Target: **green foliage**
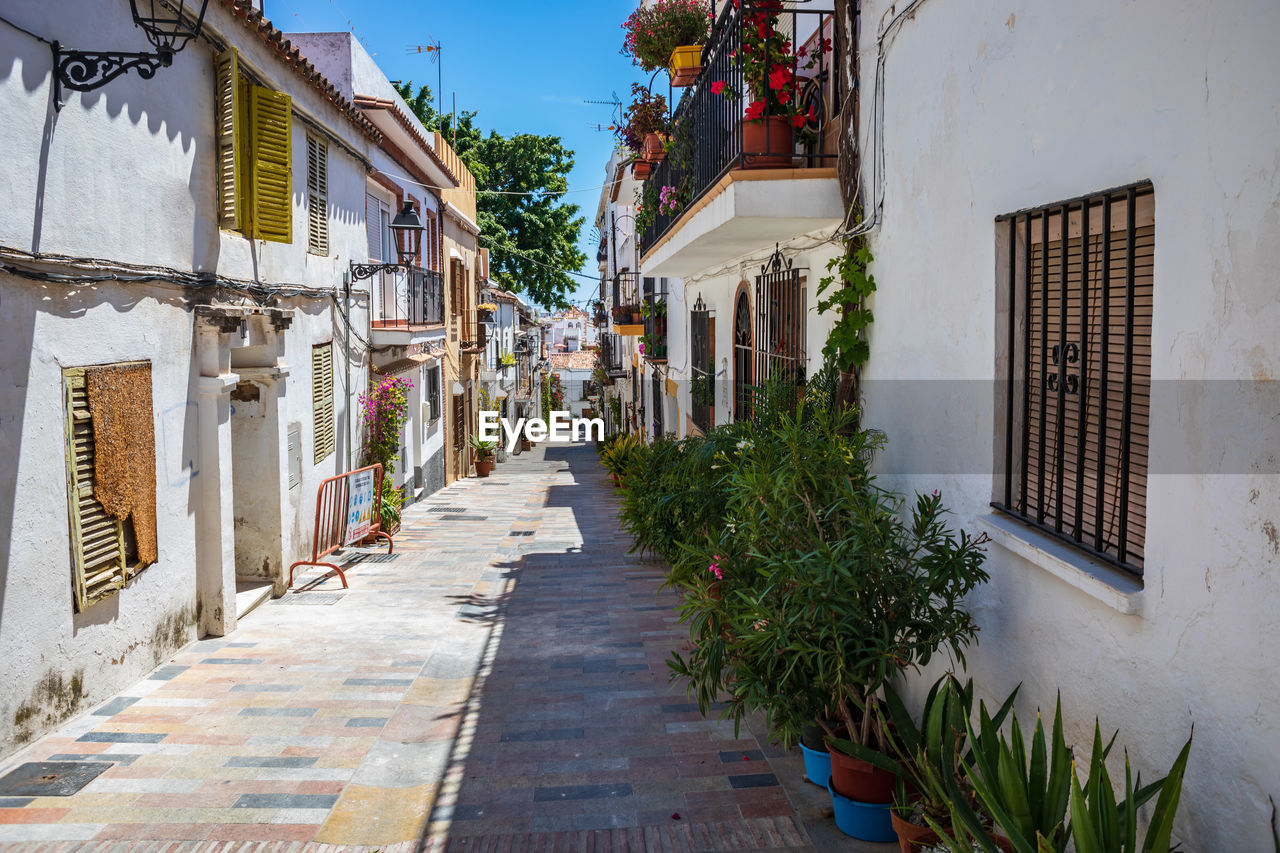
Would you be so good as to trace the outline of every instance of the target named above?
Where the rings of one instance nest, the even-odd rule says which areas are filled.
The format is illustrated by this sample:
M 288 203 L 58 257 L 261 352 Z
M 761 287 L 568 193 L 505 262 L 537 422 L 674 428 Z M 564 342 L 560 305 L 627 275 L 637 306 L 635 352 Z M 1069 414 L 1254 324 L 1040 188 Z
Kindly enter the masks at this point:
M 983 815 L 989 815 L 1012 844 L 1016 853 L 1064 853 L 1068 842 L 1067 815 L 1071 781 L 1073 777 L 1073 754 L 1063 735 L 1061 700 L 1058 696 L 1051 736 L 1048 740 L 1039 713 L 1030 740 L 1030 753 L 1020 723 L 1014 715 L 1008 740 L 999 731 L 1002 717 L 990 717 L 984 704 L 980 704 L 978 724 L 975 728 L 971 717 L 964 721 L 974 749 L 965 765 L 968 780 L 977 794 Z M 997 848 L 990 840 L 984 819 L 968 800 L 955 800 L 951 816 L 951 822 L 989 853 L 996 853 Z
M 503 366 L 514 366 L 516 363 L 516 357 L 514 353 L 503 353 L 500 358 L 500 364 Z
M 401 512 L 403 504 L 403 496 L 400 490 L 392 486 L 389 477 L 384 475 L 382 482 L 382 490 L 379 508 L 379 522 L 382 530 L 388 531 L 401 521 Z
M 639 461 L 639 456 L 647 452 L 647 448 L 641 439 L 632 433 L 610 437 L 600 448 L 601 463 L 611 474 L 620 476 L 625 473 L 629 473 Z
M 645 233 L 655 219 L 660 201 L 660 191 L 654 181 L 646 181 L 637 194 L 637 207 L 635 217 L 636 233 L 641 235 Z
M 641 153 L 645 137 L 650 133 L 666 133 L 669 129 L 668 103 L 664 95 L 651 93 L 643 84 L 635 83 L 632 86 L 632 103 L 627 106 L 623 114 L 621 123 L 616 130 L 617 139 L 635 156 Z
M 821 298 L 818 307 L 820 314 L 835 309 L 841 313 L 828 338 L 823 350 L 824 357 L 835 362 L 841 371 L 848 372 L 865 363 L 871 355 L 865 332 L 874 319 L 865 302 L 876 289 L 874 277 L 866 271 L 872 260 L 871 251 L 860 237 L 849 244 L 845 253 L 828 262 L 827 270 L 834 274 L 821 277 L 817 292 Z
M 473 452 L 476 461 L 484 461 L 494 455 L 496 448 L 495 442 L 480 440 L 478 436 L 473 434 L 467 437 L 467 443 Z
M 1106 757 L 1111 745 L 1103 747 L 1100 729 L 1096 724 L 1086 781 L 1082 786 L 1073 772 L 1070 793 L 1070 830 L 1076 853 L 1169 853 L 1174 819 L 1180 798 L 1183 778 L 1189 756 L 1191 739 L 1184 745 L 1167 777 L 1144 787 L 1139 777 L 1135 784 L 1127 753 L 1125 757 L 1125 779 L 1122 799 L 1117 800 L 1106 766 Z M 1137 839 L 1137 810 L 1153 797 L 1158 798 L 1140 848 Z
M 431 90 L 423 85 L 414 96 L 412 80 L 397 85 L 397 89 L 427 129 L 442 132 L 477 180 L 477 216 L 482 240 L 491 250 L 490 271 L 508 287 L 527 293 L 532 300 L 546 307 L 568 307 L 567 296 L 578 286 L 567 270 L 578 270 L 587 258 L 576 246 L 584 220 L 577 205 L 563 202 L 563 196 L 574 161 L 574 151 L 565 148 L 560 136 L 521 134 L 505 137 L 492 130 L 486 137 L 475 123 L 476 113 L 465 111 L 455 117 L 438 113 L 431 107 Z

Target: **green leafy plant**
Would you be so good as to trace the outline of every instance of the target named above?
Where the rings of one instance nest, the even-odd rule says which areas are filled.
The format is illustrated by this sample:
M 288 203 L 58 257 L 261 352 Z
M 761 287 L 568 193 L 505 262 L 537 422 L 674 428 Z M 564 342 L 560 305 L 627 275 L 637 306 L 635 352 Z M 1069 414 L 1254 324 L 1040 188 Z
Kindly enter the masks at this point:
M 1086 782 L 1082 786 L 1073 772 L 1070 793 L 1070 830 L 1076 853 L 1170 853 L 1173 826 L 1192 740 L 1188 739 L 1165 778 L 1144 787 L 1139 777 L 1135 783 L 1127 752 L 1125 756 L 1125 778 L 1122 798 L 1117 800 L 1106 766 L 1106 760 L 1111 744 L 1103 746 L 1100 728 L 1096 725 Z M 1154 796 L 1156 803 L 1140 847 L 1138 845 L 1137 810 Z
M 846 252 L 828 261 L 827 270 L 833 274 L 821 277 L 817 291 L 820 298 L 818 309 L 821 314 L 835 309 L 841 313 L 827 338 L 823 351 L 824 357 L 833 360 L 841 371 L 849 372 L 866 363 L 870 354 L 866 331 L 873 321 L 873 314 L 865 304 L 876 288 L 875 279 L 867 270 L 872 261 L 872 255 L 864 240 L 857 238 L 846 245 Z
M 505 367 L 514 366 L 516 363 L 516 357 L 514 353 L 503 353 L 500 357 L 500 364 Z
M 391 530 L 400 523 L 403 503 L 403 495 L 400 490 L 392 486 L 389 477 L 384 476 L 382 482 L 381 498 L 379 506 L 379 523 L 382 530 L 387 531 Z
M 709 5 L 703 0 L 657 0 L 634 11 L 623 25 L 626 35 L 621 54 L 633 57 L 634 62 L 649 73 L 666 66 L 675 47 L 704 44 L 707 40 L 711 13 Z
M 476 435 L 469 435 L 467 438 L 468 446 L 472 449 L 476 462 L 481 462 L 485 461 L 494 455 L 496 451 L 496 443 L 491 441 L 483 441 Z
M 1061 700 L 1059 695 L 1051 735 L 1048 739 L 1039 713 L 1030 738 L 1030 751 L 1018 719 L 1014 715 L 1008 740 L 1000 733 L 1001 715 L 990 717 L 984 704 L 980 703 L 977 728 L 969 718 L 966 722 L 972 750 L 965 764 L 965 774 L 981 805 L 981 810 L 974 808 L 971 801 L 961 798 L 952 799 L 951 823 L 960 829 L 960 836 L 992 853 L 997 851 L 984 816 L 989 815 L 1017 853 L 1063 853 L 1068 843 L 1067 815 L 1071 781 L 1073 777 L 1073 754 L 1063 735 Z
M 650 133 L 664 134 L 668 133 L 670 126 L 667 100 L 663 95 L 651 93 L 644 85 L 637 83 L 632 86 L 632 103 L 628 105 L 623 114 L 623 120 L 616 132 L 619 141 L 634 155 L 639 155 L 642 151 L 645 138 Z
M 832 743 L 846 753 L 894 774 L 900 780 L 894 807 L 905 821 L 918 816 L 920 825 L 935 828 L 950 827 L 953 805 L 958 801 L 970 808 L 975 808 L 977 795 L 972 786 L 966 785 L 963 766 L 970 761 L 974 742 L 971 733 L 974 692 L 971 679 L 963 684 L 949 672 L 933 684 L 924 702 L 918 727 L 893 685 L 886 685 L 883 712 L 886 731 L 887 752 L 880 752 L 842 738 L 832 738 Z M 991 721 L 998 727 L 1011 710 L 1018 691 L 1015 687 Z

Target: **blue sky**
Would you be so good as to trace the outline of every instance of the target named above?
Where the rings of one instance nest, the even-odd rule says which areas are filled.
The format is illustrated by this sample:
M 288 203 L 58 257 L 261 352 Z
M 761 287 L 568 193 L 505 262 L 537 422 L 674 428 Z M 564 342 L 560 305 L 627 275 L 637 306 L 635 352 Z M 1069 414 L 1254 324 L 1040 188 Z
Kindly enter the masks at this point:
M 353 31 L 390 79 L 411 80 L 437 88 L 437 67 L 424 55 L 407 55 L 408 46 L 438 41 L 442 46 L 444 103 L 447 111 L 456 92 L 458 109 L 476 110 L 478 126 L 508 135 L 519 132 L 559 135 L 575 154 L 575 167 L 570 176 L 570 191 L 599 186 L 605 182 L 604 167 L 613 144 L 612 134 L 594 128 L 611 124 L 611 107 L 586 104 L 585 100 L 609 100 L 615 91 L 625 102 L 632 82 L 648 77 L 618 52 L 623 40 L 621 24 L 637 4 L 634 0 L 415 0 L 265 0 L 266 15 L 285 32 Z M 599 289 L 591 227 L 599 192 L 572 192 L 567 198 L 581 207 L 586 220 L 579 246 L 589 256 L 583 271 L 596 281 L 579 280 L 578 298 L 587 298 Z

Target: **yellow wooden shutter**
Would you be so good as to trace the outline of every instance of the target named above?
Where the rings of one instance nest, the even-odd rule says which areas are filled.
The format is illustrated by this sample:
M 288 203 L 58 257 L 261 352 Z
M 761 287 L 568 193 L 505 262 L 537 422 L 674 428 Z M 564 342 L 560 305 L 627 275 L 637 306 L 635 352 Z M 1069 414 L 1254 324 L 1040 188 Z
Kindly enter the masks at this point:
M 69 510 L 75 605 L 77 612 L 123 588 L 127 570 L 126 549 L 123 524 L 108 515 L 94 496 L 94 445 L 91 414 L 88 403 L 84 369 L 75 369 L 64 372 Z
M 314 137 L 307 135 L 307 193 L 308 215 L 308 251 L 316 254 L 329 255 L 329 243 L 327 209 L 327 145 Z
M 241 104 L 237 52 L 230 48 L 216 59 L 216 94 L 217 114 L 216 118 L 219 221 L 221 228 L 236 230 L 244 227 L 243 212 L 244 201 L 241 176 L 243 172 L 240 122 L 243 118 L 243 108 Z
M 331 342 L 314 346 L 312 351 L 314 463 L 318 464 L 334 452 L 336 447 L 334 401 L 333 360 L 333 347 Z
M 289 95 L 257 86 L 251 86 L 252 185 L 252 233 L 255 238 L 289 244 L 292 240 L 291 120 L 291 99 Z

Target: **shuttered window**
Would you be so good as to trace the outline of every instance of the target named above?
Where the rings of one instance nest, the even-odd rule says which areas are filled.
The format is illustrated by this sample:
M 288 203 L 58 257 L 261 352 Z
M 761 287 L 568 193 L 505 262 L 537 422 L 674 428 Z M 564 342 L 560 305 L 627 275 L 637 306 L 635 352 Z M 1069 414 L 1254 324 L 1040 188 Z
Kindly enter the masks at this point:
M 1150 395 L 1151 324 L 1154 293 L 1154 194 L 1149 182 L 1003 217 L 1000 223 L 1007 246 L 1009 324 L 1007 330 L 1007 413 L 1005 427 L 1006 460 L 1002 499 L 996 506 L 1135 574 L 1143 573 Z
M 89 403 L 85 368 L 73 368 L 63 372 L 66 451 L 74 605 L 78 613 L 122 590 L 131 576 L 142 568 L 137 562 L 136 546 L 131 520 L 121 521 L 109 515 L 94 495 L 96 458 L 92 416 Z
M 452 396 L 452 414 L 453 446 L 455 450 L 463 450 L 466 446 L 466 412 L 465 401 L 462 396 Z
M 313 346 L 312 356 L 313 405 L 314 460 L 317 464 L 335 452 L 336 444 L 334 402 L 333 346 L 330 342 Z
M 328 157 L 327 144 L 313 136 L 307 135 L 307 194 L 308 216 L 308 249 L 311 253 L 328 256 L 329 252 L 327 163 Z
M 435 367 L 426 369 L 426 376 L 427 402 L 429 414 L 429 420 L 433 421 L 441 417 L 441 367 Z
M 240 73 L 237 54 L 232 48 L 216 59 L 216 118 L 219 222 L 221 226 L 257 239 L 288 243 L 292 241 L 292 200 L 291 99 L 289 95 L 249 83 Z
M 366 221 L 368 252 L 368 258 L 371 263 L 379 263 L 383 261 L 382 246 L 382 213 L 385 208 L 384 203 L 377 197 L 371 194 L 366 194 Z

